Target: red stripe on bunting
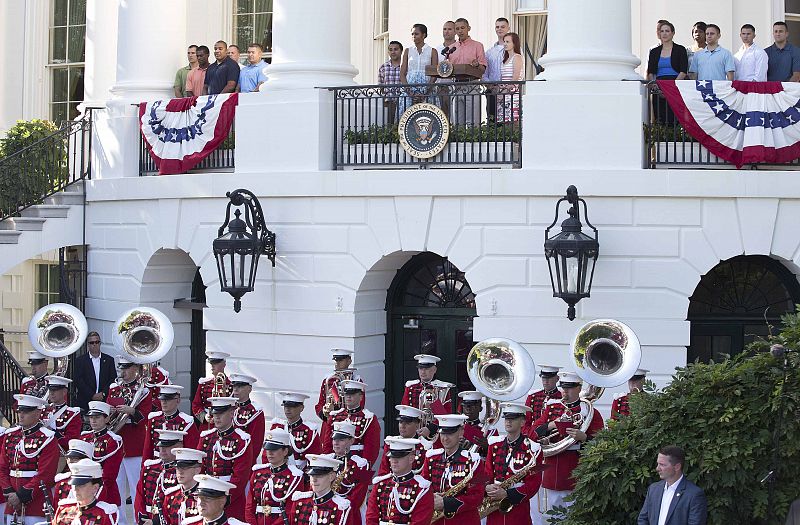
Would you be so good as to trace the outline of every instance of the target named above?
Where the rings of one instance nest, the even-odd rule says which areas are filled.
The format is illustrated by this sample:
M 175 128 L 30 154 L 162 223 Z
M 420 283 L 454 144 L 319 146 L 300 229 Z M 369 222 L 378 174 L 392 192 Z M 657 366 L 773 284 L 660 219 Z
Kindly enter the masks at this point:
M 695 119 L 688 108 L 674 80 L 657 80 L 658 85 L 677 118 L 686 131 L 690 135 L 713 154 L 739 168 L 746 164 L 761 163 L 781 164 L 794 161 L 800 157 L 800 143 L 781 148 L 768 147 L 761 145 L 747 146 L 740 151 L 724 145 L 705 132 Z M 779 82 L 758 83 L 754 82 L 734 82 L 734 84 L 776 84 L 780 86 Z M 754 93 L 755 86 L 748 86 Z
M 763 82 L 741 81 L 732 81 L 732 87 L 738 91 L 745 94 L 751 93 L 768 94 L 776 94 L 785 91 L 781 82 Z

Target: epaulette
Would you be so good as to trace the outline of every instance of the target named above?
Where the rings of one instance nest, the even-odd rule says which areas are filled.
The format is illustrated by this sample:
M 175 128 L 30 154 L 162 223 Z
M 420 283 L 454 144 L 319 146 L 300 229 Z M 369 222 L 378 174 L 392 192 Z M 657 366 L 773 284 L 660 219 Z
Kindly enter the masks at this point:
M 614 400 L 617 400 L 628 395 L 628 393 L 623 393 L 619 392 L 614 394 Z
M 248 525 L 248 524 L 237 519 L 233 518 L 228 518 L 227 522 L 228 524 L 229 525 Z
M 57 506 L 77 505 L 77 499 L 73 497 L 68 497 L 62 499 L 58 501 Z
M 212 380 L 214 378 L 208 377 L 202 377 L 204 378 L 200 378 L 198 381 L 199 384 L 204 384 Z
M 74 414 L 80 413 L 80 408 L 76 407 L 66 407 L 66 409 L 68 412 L 72 412 Z
M 374 415 L 371 411 L 365 408 L 362 410 L 364 415 L 365 419 L 369 419 L 373 417 Z
M 351 458 L 360 468 L 364 468 L 369 466 L 369 464 L 368 460 L 358 455 L 353 454 Z
M 109 390 L 110 390 L 119 386 L 117 382 L 112 382 L 109 386 Z
M 541 449 L 541 445 L 537 442 L 528 438 L 525 438 L 528 440 L 528 444 L 529 450 L 534 451 L 540 451 Z
M 122 437 L 110 430 L 107 431 L 107 435 L 108 435 L 114 439 L 115 441 L 122 442 Z
M 55 482 L 59 482 L 62 481 L 71 477 L 71 472 L 63 472 L 65 473 L 60 473 L 55 476 L 54 479 Z
M 11 427 L 6 430 L 6 433 L 11 433 L 18 430 L 21 430 L 21 426 L 15 426 Z
M 383 475 L 374 477 L 372 481 L 373 485 L 383 481 L 391 477 L 393 473 L 388 473 Z
M 107 514 L 118 513 L 118 507 L 117 505 L 102 501 L 97 501 L 96 504 L 97 507 L 103 509 Z
M 421 488 L 428 488 L 431 484 L 431 482 L 423 477 L 419 475 L 414 475 L 414 480 L 418 483 Z
M 241 438 L 244 440 L 249 441 L 251 438 L 250 434 L 244 431 L 240 428 L 236 428 L 235 431 L 239 436 Z
M 30 375 L 31 376 L 26 376 L 22 379 L 21 384 L 22 385 L 26 383 L 32 381 L 30 380 L 36 381 L 36 379 L 34 376 Z
M 54 431 L 46 427 L 43 426 L 38 429 L 47 437 L 50 437 L 54 435 L 55 433 Z
M 283 426 L 288 423 L 287 420 L 281 418 L 275 417 L 270 421 L 269 425 L 274 425 Z
M 257 471 L 262 470 L 270 466 L 270 464 L 266 463 L 268 464 L 256 464 L 251 467 L 251 469 L 253 472 Z
M 299 492 L 301 491 L 296 491 L 292 493 L 292 501 L 297 501 L 301 499 L 310 497 L 313 495 L 313 491 Z
M 329 415 L 333 415 L 338 414 L 345 410 L 344 408 L 339 408 L 341 409 L 333 410 L 330 413 L 329 411 Z
M 491 436 L 487 438 L 487 441 L 490 446 L 491 445 L 496 444 L 502 442 L 505 438 L 505 436 Z
M 175 492 L 175 491 L 183 489 L 181 488 L 183 487 L 179 484 L 165 490 L 164 493 L 164 495 L 169 495 Z
M 94 432 L 90 430 L 86 430 L 81 432 L 80 436 L 84 436 L 89 435 L 93 433 Z M 9 431 L 13 430 L 13 428 L 11 429 L 9 429 Z
M 552 399 L 548 399 L 545 404 L 548 405 L 559 404 L 563 403 L 561 399 L 550 398 Z
M 147 467 L 157 464 L 161 463 L 163 461 L 159 458 L 155 458 L 153 459 L 149 459 L 144 461 L 144 466 Z
M 455 385 L 451 383 L 443 381 L 436 379 L 435 379 L 430 383 L 436 387 L 441 388 L 453 388 Z
M 187 518 L 180 522 L 180 525 L 188 525 L 196 523 L 201 523 L 204 519 L 202 515 L 198 515 L 198 516 Z
M 304 474 L 303 470 L 297 467 L 293 464 L 290 463 L 287 465 L 289 469 L 295 477 L 303 476 Z
M 304 424 L 313 432 L 317 432 L 318 430 L 318 426 L 317 424 L 313 422 L 309 422 L 303 421 Z
M 465 454 L 466 452 L 465 457 L 467 457 L 473 461 L 477 461 L 481 459 L 480 453 L 468 451 L 463 451 Z
M 418 379 L 416 380 L 410 380 L 405 383 L 405 386 L 408 387 L 418 384 L 421 381 Z
M 191 416 L 182 412 L 178 412 L 179 416 L 184 422 L 189 423 L 194 423 L 195 419 Z
M 215 428 L 211 428 L 201 432 L 200 435 L 201 437 L 205 437 L 214 433 L 216 430 Z
M 163 413 L 163 411 L 157 411 L 153 412 L 150 412 L 148 415 L 148 419 L 153 419 L 162 415 Z
M 344 510 L 349 508 L 350 506 L 350 501 L 347 499 L 343 497 L 338 494 L 334 494 L 333 498 L 332 499 L 337 505 L 340 510 Z
M 440 448 L 436 449 L 431 449 L 426 451 L 426 457 L 431 458 L 429 457 L 434 457 L 440 455 L 444 452 L 444 448 Z

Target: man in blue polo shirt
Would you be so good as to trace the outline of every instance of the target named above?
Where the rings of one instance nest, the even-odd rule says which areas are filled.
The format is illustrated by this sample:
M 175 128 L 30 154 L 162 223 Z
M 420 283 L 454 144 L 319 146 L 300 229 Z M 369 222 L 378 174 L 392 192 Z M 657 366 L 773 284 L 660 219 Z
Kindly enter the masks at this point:
M 697 80 L 734 80 L 735 63 L 734 58 L 730 51 L 720 46 L 718 42 L 721 35 L 721 30 L 716 24 L 708 24 L 706 30 L 706 48 L 695 53 L 690 69 L 690 73 L 694 73 Z
M 212 95 L 224 93 L 231 93 L 235 91 L 238 81 L 240 70 L 238 63 L 227 56 L 227 44 L 223 41 L 217 41 L 214 46 L 214 55 L 217 61 L 210 65 L 206 73 L 203 94 L 208 95 Z
M 789 36 L 788 25 L 783 21 L 774 22 L 773 29 L 773 34 L 774 44 L 765 49 L 769 60 L 768 62 L 767 81 L 796 82 L 800 81 L 800 50 L 787 41 Z
M 267 63 L 261 58 L 263 51 L 262 46 L 257 43 L 251 43 L 247 49 L 248 64 L 241 69 L 239 80 L 239 91 L 244 93 L 249 92 L 258 92 L 261 84 L 268 80 L 263 70 L 267 67 Z

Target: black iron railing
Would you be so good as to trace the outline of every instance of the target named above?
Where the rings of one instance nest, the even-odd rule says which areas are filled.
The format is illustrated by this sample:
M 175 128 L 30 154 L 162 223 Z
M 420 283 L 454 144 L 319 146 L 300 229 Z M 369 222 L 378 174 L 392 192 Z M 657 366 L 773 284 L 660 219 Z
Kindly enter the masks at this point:
M 235 137 L 234 126 L 232 126 L 226 139 L 204 159 L 189 172 L 206 171 L 218 171 L 231 172 L 234 168 L 234 159 Z M 140 176 L 148 176 L 157 175 L 158 171 L 155 162 L 149 152 L 146 144 L 140 132 L 139 134 L 139 172 Z
M 682 167 L 693 168 L 735 169 L 735 166 L 713 154 L 690 135 L 686 131 L 678 121 L 655 81 L 648 84 L 650 117 L 644 128 L 648 159 L 648 163 L 651 168 L 677 168 Z M 800 159 L 791 163 L 778 165 L 762 164 L 754 164 L 746 165 L 746 169 L 796 169 L 800 164 Z
M 13 395 L 19 392 L 22 380 L 25 376 L 25 371 L 13 356 L 9 350 L 5 347 L 2 330 L 0 330 L 0 380 L 3 386 L 0 390 L 0 419 L 5 418 L 12 424 L 16 422 L 16 414 L 14 410 L 14 400 Z
M 15 216 L 30 206 L 42 203 L 48 197 L 81 180 L 91 178 L 91 161 L 92 108 L 87 110 L 83 118 L 76 121 L 63 121 L 55 132 L 35 142 L 0 159 L 0 220 Z
M 334 140 L 333 163 L 336 169 L 414 168 L 443 167 L 521 167 L 522 111 L 522 99 L 525 82 L 441 82 L 433 84 L 349 86 L 328 88 L 334 94 Z M 420 103 L 432 104 L 442 110 L 449 122 L 449 139 L 441 152 L 430 158 L 419 158 L 411 154 L 402 146 L 398 130 L 398 124 L 404 112 L 413 105 Z

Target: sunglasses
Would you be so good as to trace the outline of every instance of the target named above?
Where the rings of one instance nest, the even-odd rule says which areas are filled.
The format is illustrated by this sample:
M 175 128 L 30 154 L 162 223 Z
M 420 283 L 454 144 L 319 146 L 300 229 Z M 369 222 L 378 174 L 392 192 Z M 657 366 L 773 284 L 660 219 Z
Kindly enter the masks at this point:
M 99 341 L 88 341 L 87 344 L 90 345 L 98 345 L 102 343 Z

